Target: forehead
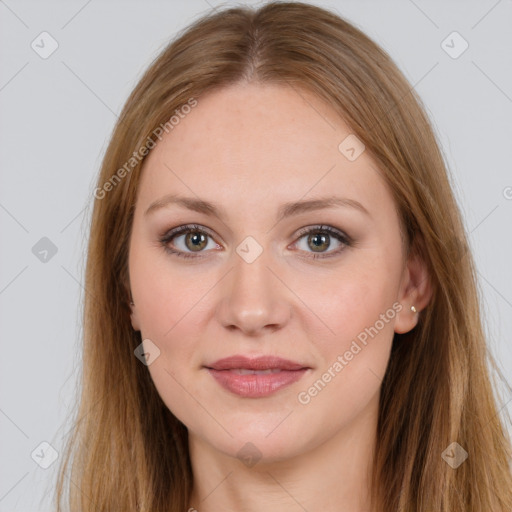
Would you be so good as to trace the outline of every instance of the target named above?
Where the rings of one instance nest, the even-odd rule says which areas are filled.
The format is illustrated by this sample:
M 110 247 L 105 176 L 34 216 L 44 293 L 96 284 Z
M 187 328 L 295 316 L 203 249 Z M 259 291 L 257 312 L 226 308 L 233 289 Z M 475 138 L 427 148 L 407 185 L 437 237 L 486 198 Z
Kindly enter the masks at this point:
M 232 205 L 234 211 L 250 210 L 274 201 L 279 204 L 307 197 L 331 195 L 337 193 L 363 203 L 369 208 L 391 198 L 375 164 L 365 150 L 353 161 L 339 147 L 345 140 L 353 142 L 353 135 L 348 125 L 323 101 L 304 90 L 279 85 L 239 84 L 211 92 L 197 99 L 198 103 L 174 128 L 159 141 L 146 158 L 139 193 L 140 201 L 146 205 L 167 193 L 181 193 Z

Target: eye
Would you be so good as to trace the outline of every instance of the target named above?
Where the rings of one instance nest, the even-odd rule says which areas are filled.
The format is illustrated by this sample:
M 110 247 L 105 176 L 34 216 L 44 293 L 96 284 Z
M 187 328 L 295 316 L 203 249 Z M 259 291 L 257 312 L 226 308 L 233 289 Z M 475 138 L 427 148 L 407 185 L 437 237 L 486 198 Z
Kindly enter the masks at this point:
M 298 247 L 308 253 L 310 248 L 314 253 L 304 257 L 316 259 L 317 258 L 326 258 L 335 256 L 342 252 L 346 247 L 351 245 L 352 243 L 351 239 L 342 232 L 335 228 L 329 226 L 319 225 L 321 226 L 316 226 L 304 228 L 298 233 L 299 239 L 306 238 L 304 247 Z M 337 249 L 329 252 L 323 250 L 331 247 L 333 238 L 334 238 L 338 247 Z M 299 245 L 298 241 L 295 245 Z
M 192 225 L 184 225 L 173 229 L 166 234 L 159 240 L 166 252 L 180 257 L 189 258 L 202 257 L 192 254 L 202 252 L 208 246 L 208 237 L 212 236 L 209 231 L 196 224 Z M 218 244 L 213 243 L 213 248 L 220 247 Z M 178 240 L 182 238 L 178 243 L 173 240 Z M 172 240 L 173 244 L 169 245 Z M 173 248 L 173 246 L 178 248 Z
M 160 242 L 165 251 L 170 254 L 185 258 L 194 258 L 203 257 L 198 253 L 205 252 L 204 249 L 208 248 L 208 238 L 212 238 L 212 248 L 222 248 L 219 245 L 213 242 L 213 235 L 205 228 L 194 224 L 190 224 L 177 227 L 167 232 L 160 238 Z M 335 256 L 342 252 L 346 247 L 352 245 L 352 240 L 345 234 L 336 228 L 329 226 L 320 225 L 303 228 L 297 235 L 300 240 L 294 244 L 298 246 L 301 239 L 307 237 L 305 248 L 299 248 L 303 251 L 307 253 L 309 248 L 314 253 L 304 257 L 315 259 L 318 258 L 326 258 Z M 324 250 L 330 248 L 332 244 L 333 238 L 339 246 L 336 250 L 328 252 Z

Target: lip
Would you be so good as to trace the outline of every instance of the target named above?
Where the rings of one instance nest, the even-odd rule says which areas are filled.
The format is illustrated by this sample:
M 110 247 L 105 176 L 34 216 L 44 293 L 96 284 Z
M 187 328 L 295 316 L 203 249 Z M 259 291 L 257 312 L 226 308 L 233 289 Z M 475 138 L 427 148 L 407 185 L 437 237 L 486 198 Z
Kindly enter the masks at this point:
M 310 368 L 300 363 L 274 356 L 263 356 L 252 358 L 240 355 L 237 355 L 221 359 L 209 365 L 205 366 L 209 372 L 222 387 L 235 394 L 244 397 L 255 398 L 268 396 L 290 385 L 300 379 Z
M 207 367 L 215 370 L 225 370 L 238 369 L 242 368 L 252 370 L 265 370 L 269 369 L 292 370 L 299 370 L 308 367 L 300 363 L 275 356 L 262 356 L 251 358 L 241 355 L 235 355 L 226 358 L 220 359 L 211 364 L 207 365 Z

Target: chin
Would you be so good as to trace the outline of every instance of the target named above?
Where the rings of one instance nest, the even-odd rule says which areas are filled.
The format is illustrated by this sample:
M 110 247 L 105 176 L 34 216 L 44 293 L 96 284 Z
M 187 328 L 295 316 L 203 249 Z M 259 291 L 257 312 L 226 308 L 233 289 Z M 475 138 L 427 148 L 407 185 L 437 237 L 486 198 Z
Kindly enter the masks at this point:
M 302 445 L 298 447 L 297 443 L 302 441 L 300 438 L 289 438 L 287 443 L 285 437 L 276 437 L 272 439 L 263 435 L 261 437 L 251 436 L 244 437 L 242 433 L 237 439 L 226 442 L 227 446 L 214 445 L 219 449 L 229 456 L 240 460 L 241 463 L 249 467 L 257 464 L 260 467 L 264 465 L 268 465 L 288 460 L 300 455 L 304 448 Z
M 304 428 L 296 429 L 292 422 L 289 426 L 285 425 L 288 420 L 279 425 L 282 417 L 277 421 L 273 418 L 269 420 L 253 418 L 252 422 L 245 422 L 229 421 L 228 430 L 234 437 L 218 432 L 202 432 L 203 441 L 215 449 L 230 457 L 237 458 L 243 462 L 247 459 L 257 461 L 259 465 L 268 464 L 290 459 L 300 455 L 307 450 L 310 443 L 309 437 L 305 436 Z

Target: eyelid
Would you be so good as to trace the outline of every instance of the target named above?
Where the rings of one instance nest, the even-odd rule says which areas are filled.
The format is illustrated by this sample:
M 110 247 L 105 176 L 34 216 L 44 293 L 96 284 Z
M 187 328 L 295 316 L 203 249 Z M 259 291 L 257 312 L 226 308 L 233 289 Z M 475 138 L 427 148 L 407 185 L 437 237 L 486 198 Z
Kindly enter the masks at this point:
M 302 228 L 297 232 L 296 232 L 295 236 L 300 238 L 304 236 L 313 232 L 326 232 L 332 235 L 338 236 L 344 240 L 347 244 L 352 243 L 352 238 L 343 231 L 333 226 L 329 225 L 321 224 L 312 225 Z
M 216 241 L 217 235 L 211 229 L 199 224 L 187 224 L 178 226 L 167 231 L 160 237 L 160 242 L 169 242 L 173 238 L 191 232 L 199 232 L 204 233 L 209 236 Z

